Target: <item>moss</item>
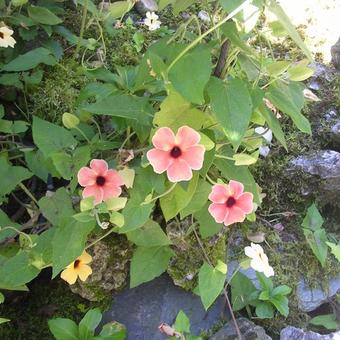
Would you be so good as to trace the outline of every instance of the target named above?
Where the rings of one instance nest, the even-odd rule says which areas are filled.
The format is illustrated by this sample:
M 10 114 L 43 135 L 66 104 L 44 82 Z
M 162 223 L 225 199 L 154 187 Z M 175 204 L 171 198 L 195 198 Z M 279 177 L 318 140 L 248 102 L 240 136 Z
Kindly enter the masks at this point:
M 186 290 L 191 291 L 197 286 L 198 274 L 200 268 L 205 260 L 203 252 L 193 232 L 188 232 L 190 225 L 186 219 L 180 222 L 171 222 L 167 227 L 167 232 L 169 237 L 173 242 L 175 255 L 172 259 L 167 271 L 176 285 L 180 286 Z M 226 251 L 225 240 L 225 235 L 221 235 L 202 241 L 203 246 L 209 258 L 214 265 L 216 265 L 218 260 L 224 261 Z

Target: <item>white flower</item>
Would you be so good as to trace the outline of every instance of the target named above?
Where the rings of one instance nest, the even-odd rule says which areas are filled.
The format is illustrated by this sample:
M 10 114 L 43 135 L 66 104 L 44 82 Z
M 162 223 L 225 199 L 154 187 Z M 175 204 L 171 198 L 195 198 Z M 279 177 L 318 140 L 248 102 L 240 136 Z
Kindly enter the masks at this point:
M 245 255 L 251 258 L 251 262 L 250 265 L 254 270 L 259 272 L 263 272 L 266 277 L 274 276 L 274 271 L 272 267 L 269 264 L 267 255 L 264 252 L 262 247 L 258 244 L 251 243 L 251 244 L 250 248 L 249 246 L 245 247 Z
M 270 147 L 266 145 L 265 146 L 261 145 L 259 148 L 259 154 L 263 157 L 267 157 L 270 151 Z
M 269 129 L 265 128 L 261 126 L 256 128 L 255 127 L 255 132 L 260 135 L 269 143 L 271 143 L 273 135 L 271 129 Z
M 149 29 L 151 31 L 158 30 L 156 29 L 160 28 L 161 23 L 162 22 L 157 19 L 160 17 L 153 12 L 147 12 L 146 14 L 146 18 L 144 19 L 144 23 Z
M 5 26 L 1 27 L 0 28 L 0 47 L 5 47 L 5 48 L 9 47 L 9 46 L 13 48 L 16 42 L 16 41 L 12 36 L 14 32 L 12 30 Z

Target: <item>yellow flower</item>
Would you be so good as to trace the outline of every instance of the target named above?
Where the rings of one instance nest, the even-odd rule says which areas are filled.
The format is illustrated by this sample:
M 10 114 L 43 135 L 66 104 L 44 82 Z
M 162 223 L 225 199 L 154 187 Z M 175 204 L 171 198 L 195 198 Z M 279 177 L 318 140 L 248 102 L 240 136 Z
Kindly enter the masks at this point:
M 0 47 L 4 47 L 6 48 L 9 46 L 13 48 L 16 42 L 16 41 L 12 36 L 13 32 L 14 31 L 5 26 L 2 27 L 0 27 Z
M 71 285 L 75 283 L 78 277 L 83 281 L 86 281 L 87 277 L 92 274 L 92 270 L 90 266 L 88 264 L 92 262 L 92 257 L 85 251 L 84 251 L 81 256 L 79 256 L 76 260 L 66 267 L 66 268 L 61 274 L 61 278 L 67 282 Z

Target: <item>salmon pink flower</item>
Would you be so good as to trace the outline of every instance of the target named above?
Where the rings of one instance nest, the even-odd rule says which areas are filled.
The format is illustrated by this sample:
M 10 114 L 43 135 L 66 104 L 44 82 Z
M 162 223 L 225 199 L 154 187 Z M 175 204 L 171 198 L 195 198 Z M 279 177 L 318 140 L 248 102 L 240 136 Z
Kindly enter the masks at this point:
M 187 126 L 183 126 L 178 129 L 176 136 L 171 129 L 167 127 L 163 127 L 158 129 L 152 139 L 152 142 L 155 148 L 148 151 L 147 154 L 147 158 L 151 164 L 155 172 L 159 174 L 167 171 L 168 179 L 172 182 L 187 181 L 192 178 L 192 170 L 198 170 L 202 168 L 205 149 L 203 145 L 199 144 L 200 138 L 200 134 L 193 129 Z
M 274 272 L 273 268 L 269 265 L 268 257 L 267 256 L 264 252 L 263 248 L 258 244 L 251 243 L 251 246 L 244 247 L 245 255 L 251 258 L 250 266 L 256 271 L 261 272 L 267 277 L 274 276 Z
M 95 205 L 110 198 L 117 197 L 121 194 L 122 191 L 120 187 L 123 185 L 123 181 L 116 170 L 108 169 L 108 165 L 106 161 L 98 159 L 93 159 L 90 163 L 90 167 L 83 167 L 79 170 L 78 175 L 78 181 L 81 186 L 85 188 L 82 194 L 83 198 L 88 197 L 94 197 L 95 201 Z
M 218 184 L 214 185 L 211 192 L 209 196 L 209 200 L 213 202 L 208 209 L 210 213 L 213 217 L 217 223 L 223 223 L 227 226 L 237 222 L 243 222 L 245 218 L 246 214 L 252 213 L 253 207 L 253 194 L 248 192 L 243 192 L 244 188 L 243 184 L 237 181 L 231 180 L 228 185 L 222 184 Z
M 92 274 L 92 270 L 90 266 L 88 264 L 92 262 L 92 257 L 85 251 L 84 251 L 81 256 L 80 256 L 73 262 L 64 269 L 61 274 L 61 278 L 67 282 L 71 285 L 75 283 L 78 277 L 83 281 L 86 281 L 87 277 Z

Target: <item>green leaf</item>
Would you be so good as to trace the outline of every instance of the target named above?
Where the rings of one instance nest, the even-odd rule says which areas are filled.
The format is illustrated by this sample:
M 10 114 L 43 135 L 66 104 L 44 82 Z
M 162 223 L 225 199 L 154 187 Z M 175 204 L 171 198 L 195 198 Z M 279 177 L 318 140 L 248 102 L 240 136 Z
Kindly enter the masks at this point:
M 225 83 L 221 80 L 216 78 L 212 78 L 208 87 L 208 92 L 211 102 L 212 109 L 232 144 L 235 150 L 238 148 L 247 129 L 252 113 L 252 100 L 245 82 L 237 78 L 231 78 Z
M 166 246 L 161 247 L 152 247 L 148 248 L 144 247 L 137 247 L 134 253 L 133 257 L 131 261 L 130 274 L 130 287 L 132 288 L 149 281 L 160 275 L 167 269 L 170 259 L 174 254 L 172 250 Z
M 279 295 L 275 295 L 277 296 L 272 297 L 270 301 L 283 316 L 287 317 L 289 313 L 288 300 L 285 296 Z
M 51 123 L 34 116 L 33 119 L 32 131 L 33 137 L 34 142 L 42 152 L 46 158 L 50 157 L 54 153 L 62 150 L 66 148 L 74 149 L 77 144 L 77 142 L 72 135 L 72 133 L 64 128 Z
M 77 257 L 81 255 L 84 249 L 88 234 L 92 231 L 96 224 L 92 222 L 82 223 L 77 221 L 73 219 L 67 219 L 67 222 L 65 222 L 57 228 L 53 240 L 53 278 L 63 269 L 68 265 L 74 261 Z
M 49 228 L 49 229 L 40 234 L 34 241 L 36 245 L 35 246 L 31 251 L 32 266 L 33 265 L 35 266 L 39 269 L 41 269 L 40 265 L 43 266 L 48 265 L 46 264 L 51 264 L 52 260 L 52 242 L 56 228 Z
M 19 251 L 15 256 L 8 258 L 0 257 L 0 287 L 5 288 L 7 287 L 12 288 L 23 285 L 29 282 L 33 279 L 39 274 L 40 270 L 33 266 L 30 261 L 29 257 L 27 253 L 23 251 Z
M 273 318 L 273 309 L 272 305 L 268 302 L 261 302 L 256 305 L 256 310 L 255 310 L 257 317 L 262 318 L 260 319 L 267 318 Z
M 276 0 L 271 0 L 269 3 L 268 9 L 275 15 L 280 23 L 288 33 L 293 40 L 299 47 L 308 58 L 311 61 L 313 61 L 312 55 L 305 44 L 288 17 L 280 5 Z
M 270 294 L 268 295 L 271 295 L 271 291 L 273 290 L 273 283 L 271 279 L 267 277 L 262 273 L 260 272 L 256 272 L 256 276 L 263 290 L 268 290 Z
M 234 153 L 233 158 L 235 161 L 235 166 L 250 165 L 256 163 L 257 159 L 258 160 L 259 153 L 260 152 L 256 151 L 255 152 L 249 155 L 250 154 L 242 153 L 235 154 Z
M 319 315 L 309 320 L 309 323 L 318 326 L 322 326 L 330 330 L 336 329 L 338 328 L 338 324 L 336 318 L 337 317 L 333 314 L 327 314 L 325 315 Z
M 56 339 L 57 340 L 79 340 L 78 327 L 75 322 L 69 319 L 59 318 L 55 318 L 57 319 L 52 319 L 48 321 L 48 325 L 50 330 Z
M 211 61 L 210 48 L 200 46 L 199 47 L 187 53 L 179 59 L 169 71 L 169 79 L 176 90 L 185 98 L 191 102 L 197 104 L 204 104 L 204 95 L 203 93 L 206 85 L 210 77 L 212 66 Z
M 1 172 L 0 181 L 0 197 L 5 195 L 9 193 L 14 190 L 17 185 L 23 181 L 31 177 L 33 174 L 25 168 L 20 166 L 13 166 L 8 163 L 4 157 L 0 157 L 0 174 Z
M 30 51 L 22 55 L 20 55 L 11 61 L 2 68 L 2 70 L 7 71 L 11 71 L 15 72 L 22 71 L 26 71 L 34 68 L 38 66 L 39 64 L 54 65 L 58 62 L 53 55 L 50 50 L 41 47 Z
M 121 324 L 115 321 L 114 321 L 104 325 L 99 335 L 101 339 L 114 340 L 124 340 L 126 339 L 127 331 L 124 325 Z
M 102 318 L 102 316 L 101 311 L 97 308 L 88 311 L 80 322 L 79 325 L 79 338 L 83 340 L 90 340 L 93 338 L 94 332 L 96 328 L 99 324 Z
M 271 63 L 266 66 L 266 69 L 269 75 L 273 77 L 276 77 L 285 72 L 289 67 L 291 62 L 283 60 L 279 60 Z
M 40 150 L 31 150 L 33 151 L 24 152 L 25 157 L 25 161 L 28 167 L 33 173 L 35 175 L 41 179 L 46 183 L 47 183 L 48 176 L 50 172 L 50 167 L 51 161 L 45 158 L 43 154 Z
M 340 263 L 340 244 L 335 244 L 330 242 L 326 242 L 327 245 L 331 248 L 331 252 L 336 258 Z
M 273 113 L 262 103 L 261 103 L 258 109 L 266 121 L 269 127 L 273 132 L 273 133 L 276 138 L 282 145 L 288 151 L 287 146 L 284 134 L 279 121 Z
M 17 88 L 22 90 L 23 89 L 23 85 L 20 79 L 20 74 L 18 73 L 9 73 L 7 74 L 2 74 L 0 77 L 0 84 L 6 86 L 13 86 Z M 2 131 L 5 132 L 7 131 Z
M 119 95 L 112 95 L 109 97 L 95 103 L 86 105 L 81 109 L 91 113 L 102 115 L 106 115 L 125 118 L 135 120 L 140 124 L 145 125 L 149 125 L 149 117 L 151 110 L 150 105 L 147 97 L 139 97 L 131 95 L 125 94 Z
M 10 321 L 12 320 L 0 317 L 0 324 L 2 324 Z
M 65 112 L 62 117 L 62 121 L 64 126 L 69 129 L 70 129 L 74 128 L 78 126 L 80 122 L 79 118 L 73 114 L 66 112 Z
M 201 210 L 204 205 L 205 205 L 208 199 L 208 196 L 211 190 L 211 185 L 203 179 L 199 179 L 196 190 L 190 202 L 180 213 L 180 215 L 181 219 L 186 218 L 185 217 L 194 213 Z
M 186 125 L 191 127 L 196 130 L 201 129 L 204 123 L 208 118 L 206 114 L 202 111 L 196 108 L 192 107 L 191 103 L 182 97 L 178 92 L 174 91 L 170 91 L 169 95 L 165 99 L 160 106 L 160 111 L 155 114 L 153 122 L 156 126 L 163 127 L 168 127 L 175 131 L 181 126 Z
M 273 289 L 272 294 L 273 296 L 278 295 L 286 295 L 290 294 L 292 290 L 289 286 L 285 285 L 281 285 Z
M 297 65 L 295 66 L 291 66 L 288 70 L 289 79 L 292 81 L 303 81 L 309 78 L 314 74 L 314 70 L 306 66 L 302 65 Z
M 48 9 L 44 7 L 36 6 L 29 6 L 27 9 L 29 17 L 34 21 L 41 24 L 50 25 L 56 25 L 62 23 L 62 20 L 53 13 Z
M 244 186 L 246 191 L 253 193 L 254 197 L 254 201 L 258 204 L 260 204 L 260 198 L 256 183 L 252 175 L 249 170 L 246 166 L 234 166 L 233 161 L 222 159 L 214 159 L 214 163 L 221 172 L 223 176 L 229 180 L 235 180 L 241 182 Z
M 198 172 L 195 172 L 186 189 L 185 189 L 178 183 L 175 188 L 168 194 L 165 196 L 160 198 L 160 204 L 165 220 L 168 221 L 172 218 L 176 216 L 179 212 L 187 206 L 191 200 L 195 192 L 197 186 L 198 180 L 198 176 L 199 178 Z M 168 184 L 171 185 L 173 184 Z
M 307 210 L 307 213 L 302 223 L 302 226 L 313 231 L 315 231 L 321 228 L 323 224 L 324 220 L 318 210 L 314 202 Z
M 190 333 L 190 320 L 182 310 L 180 310 L 176 318 L 174 327 L 177 332 L 184 333 Z
M 220 231 L 222 229 L 223 225 L 222 223 L 216 223 L 215 221 L 208 211 L 208 208 L 211 202 L 207 202 L 201 209 L 201 210 L 196 212 L 194 215 L 195 218 L 199 224 L 199 228 L 202 238 L 207 238 L 214 235 Z
M 326 262 L 328 250 L 326 243 L 328 240 L 326 232 L 324 229 L 318 229 L 314 232 L 310 230 L 306 229 L 304 229 L 304 234 L 308 243 L 314 254 L 317 258 L 323 267 L 324 267 Z
M 199 282 L 199 290 L 201 299 L 204 306 L 206 310 L 210 307 L 223 290 L 224 285 L 226 277 L 226 274 L 221 273 L 220 271 L 208 264 L 204 262 L 204 263 L 200 269 L 198 276 Z
M 259 299 L 262 300 L 269 300 L 271 296 L 270 291 L 266 290 L 265 290 L 261 292 L 259 296 Z
M 158 223 L 149 219 L 141 228 L 127 233 L 127 238 L 131 241 L 138 246 L 149 247 L 161 246 L 165 246 L 171 244 L 171 242 Z
M 306 133 L 311 134 L 311 127 L 308 119 L 301 114 L 301 110 L 304 105 L 304 100 L 303 89 L 300 83 L 292 83 L 286 84 L 281 81 L 277 81 L 270 85 L 266 93 L 266 97 L 270 100 L 273 105 L 281 111 L 289 116 L 293 121 L 297 128 Z
M 254 301 L 253 293 L 256 291 L 256 288 L 250 279 L 243 274 L 239 272 L 237 272 L 231 281 L 231 286 L 232 302 L 233 310 L 236 311 L 240 310 L 250 303 Z
M 126 13 L 133 7 L 134 2 L 129 0 L 127 1 L 117 1 L 110 5 L 108 11 L 109 9 L 110 16 L 116 19 L 116 18 L 120 18 Z
M 64 220 L 71 217 L 75 213 L 73 209 L 70 195 L 63 186 L 57 190 L 52 196 L 45 196 L 40 199 L 38 203 L 41 211 L 45 218 L 50 221 L 54 225 L 58 225 Z

